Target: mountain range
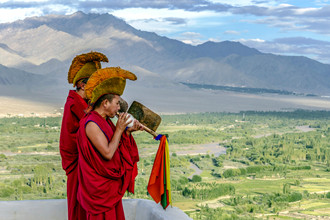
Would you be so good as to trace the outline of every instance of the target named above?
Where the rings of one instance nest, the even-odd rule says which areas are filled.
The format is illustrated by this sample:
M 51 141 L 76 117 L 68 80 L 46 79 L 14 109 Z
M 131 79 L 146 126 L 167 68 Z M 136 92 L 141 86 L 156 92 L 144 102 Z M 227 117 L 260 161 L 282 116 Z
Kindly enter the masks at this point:
M 156 100 L 151 94 L 168 97 L 178 94 L 193 94 L 198 96 L 209 92 L 193 89 L 186 85 L 191 84 L 220 86 L 238 88 L 255 88 L 286 91 L 302 94 L 330 95 L 330 66 L 305 57 L 285 56 L 266 54 L 237 42 L 226 41 L 220 42 L 208 42 L 195 46 L 190 45 L 149 32 L 138 30 L 129 25 L 124 21 L 109 14 L 85 14 L 81 12 L 77 12 L 71 15 L 52 15 L 40 17 L 32 17 L 10 23 L 0 24 L 0 87 L 2 95 L 18 94 L 23 97 L 52 102 L 63 102 L 67 91 L 70 87 L 67 83 L 67 72 L 72 60 L 76 55 L 91 51 L 97 51 L 106 54 L 109 59 L 109 63 L 102 66 L 120 66 L 133 72 L 139 77 L 135 83 L 128 83 L 134 93 L 133 99 L 143 99 Z

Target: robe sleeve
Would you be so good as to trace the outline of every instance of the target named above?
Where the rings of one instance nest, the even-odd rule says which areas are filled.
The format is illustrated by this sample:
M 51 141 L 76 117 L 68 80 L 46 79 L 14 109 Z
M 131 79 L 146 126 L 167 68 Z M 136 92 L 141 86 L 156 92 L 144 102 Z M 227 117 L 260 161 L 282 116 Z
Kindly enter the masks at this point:
M 84 109 L 85 111 L 85 109 L 81 107 L 81 106 L 76 103 L 75 103 L 71 106 L 71 110 L 74 115 L 79 119 L 79 121 L 84 117 L 85 113 Z
M 137 163 L 139 161 L 139 157 L 138 150 L 136 143 L 133 137 L 133 135 L 127 135 L 125 131 L 122 136 L 122 141 L 126 146 L 129 151 L 132 162 L 133 168 L 131 177 L 130 182 L 128 186 L 128 191 L 134 194 L 135 179 L 138 174 L 138 170 Z

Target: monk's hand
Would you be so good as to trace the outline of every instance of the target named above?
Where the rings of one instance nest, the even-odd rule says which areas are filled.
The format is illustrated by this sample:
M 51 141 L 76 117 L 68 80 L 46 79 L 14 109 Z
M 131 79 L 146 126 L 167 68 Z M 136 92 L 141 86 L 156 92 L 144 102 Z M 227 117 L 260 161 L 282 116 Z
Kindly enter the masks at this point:
M 129 119 L 129 115 L 125 112 L 126 113 L 119 113 L 118 120 L 117 119 L 116 129 L 117 129 L 121 132 L 122 132 L 126 129 L 127 125 L 132 121 L 127 119 Z
M 127 129 L 127 130 L 129 133 L 140 130 L 142 131 L 144 128 L 144 127 L 138 120 L 134 120 L 133 126 Z
M 145 127 L 144 126 L 143 124 L 138 121 L 137 122 L 139 123 L 138 128 L 138 130 L 143 131 Z

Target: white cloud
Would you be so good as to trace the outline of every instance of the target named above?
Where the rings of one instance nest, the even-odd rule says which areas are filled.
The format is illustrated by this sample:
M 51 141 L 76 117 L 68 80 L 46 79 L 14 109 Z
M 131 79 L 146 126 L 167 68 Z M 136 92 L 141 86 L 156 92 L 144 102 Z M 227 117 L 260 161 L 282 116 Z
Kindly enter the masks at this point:
M 177 9 L 173 10 L 167 9 L 163 9 L 143 8 L 129 8 L 125 9 L 117 10 L 110 12 L 115 16 L 122 18 L 124 18 L 126 21 L 142 19 L 156 19 L 170 17 L 175 17 L 188 19 L 197 18 L 209 17 L 217 15 L 220 16 L 216 13 L 211 11 L 196 12 L 190 11 L 186 11 L 182 9 Z
M 240 32 L 233 30 L 228 30 L 224 32 L 224 34 L 229 35 L 239 35 L 240 33 Z
M 263 1 L 247 0 L 234 0 L 236 1 L 230 0 L 210 0 L 210 2 L 215 3 L 226 4 L 236 6 L 236 7 L 241 6 L 249 6 L 253 5 L 264 6 L 271 6 L 278 5 L 278 1 L 274 0 L 267 1 Z
M 187 39 L 185 40 L 181 40 L 183 43 L 193 45 L 198 45 L 203 43 L 205 42 L 197 39 Z
M 203 43 L 204 41 L 201 40 L 201 38 L 205 37 L 199 33 L 193 32 L 186 32 L 182 33 L 177 37 L 174 38 L 176 39 L 183 42 L 187 44 L 196 45 Z
M 322 5 L 320 6 L 326 5 L 330 3 L 330 0 L 315 0 L 315 4 L 318 5 Z
M 252 2 L 254 1 L 250 0 L 234 0 L 236 1 L 230 0 L 210 0 L 210 2 L 215 3 L 227 4 L 231 5 L 242 6 L 252 5 L 253 4 Z
M 0 0 L 0 23 L 9 22 L 33 16 L 41 16 L 51 14 L 70 14 L 79 10 L 88 13 L 110 13 L 124 20 L 135 28 L 142 30 L 154 32 L 194 45 L 199 44 L 211 39 L 214 41 L 221 36 L 225 41 L 240 37 L 251 38 L 237 40 L 253 45 L 257 48 L 265 49 L 269 52 L 279 52 L 278 42 L 272 42 L 272 39 L 288 36 L 309 36 L 327 41 L 330 31 L 329 15 L 330 9 L 330 0 L 315 0 L 307 2 L 296 0 L 226 0 L 190 0 L 182 1 L 164 0 L 160 1 L 140 0 L 129 1 L 123 0 L 76 0 L 70 1 L 56 0 L 52 1 L 48 0 Z M 282 53 L 291 49 L 297 53 L 307 54 L 307 49 L 301 45 L 294 47 L 286 47 L 295 43 L 281 43 Z M 309 45 L 309 52 L 322 53 L 324 57 L 329 56 L 325 51 L 326 47 L 317 49 Z M 258 38 L 262 36 L 267 38 L 271 43 Z M 249 32 L 243 32 L 245 28 L 249 28 Z
M 216 42 L 220 42 L 222 40 L 214 38 L 209 38 L 208 41 Z
M 23 8 L 19 7 L 10 9 L 6 8 L 0 8 L 0 23 L 12 22 L 20 19 L 24 19 L 28 17 L 38 16 L 42 16 L 46 14 L 71 14 L 75 12 L 76 10 L 69 6 L 64 5 L 60 4 L 45 4 L 45 5 L 33 7 L 29 7 Z M 40 2 L 44 2 L 41 0 L 37 1 Z M 25 1 L 28 2 L 30 1 Z
M 318 61 L 321 62 L 330 64 L 330 59 L 329 61 L 330 53 L 330 45 L 325 42 L 322 45 L 321 41 L 317 41 L 312 39 L 302 38 L 296 38 L 296 45 L 291 42 L 295 40 L 295 38 L 285 38 L 283 39 L 277 39 L 273 41 L 268 41 L 261 39 L 242 39 L 236 40 L 247 46 L 254 48 L 264 53 L 269 53 L 282 55 L 293 56 L 304 56 L 309 57 Z
M 237 40 L 237 41 L 245 43 L 248 42 L 255 42 L 262 43 L 267 42 L 265 40 L 261 39 L 257 39 L 259 38 L 255 39 L 241 39 Z
M 2 8 L 0 8 L 0 23 L 11 22 L 21 19 L 25 19 L 26 17 L 39 16 L 43 15 L 43 11 L 41 9 L 37 8 L 31 8 L 19 9 L 21 8 L 9 10 Z
M 195 38 L 200 38 L 203 36 L 199 33 L 193 32 L 185 32 L 180 35 L 184 37 Z
M 0 0 L 0 3 L 5 3 L 9 2 L 16 3 L 23 3 L 21 2 L 27 3 L 32 2 L 30 3 L 37 2 L 49 2 L 49 0 L 9 0 L 11 1 L 5 0 Z
M 115 16 L 121 18 L 131 25 L 135 28 L 142 30 L 148 31 L 155 32 L 161 35 L 164 35 L 177 32 L 181 32 L 184 30 L 188 30 L 193 27 L 200 28 L 201 26 L 206 27 L 208 26 L 219 25 L 219 23 L 222 23 L 221 19 L 217 19 L 221 21 L 214 22 L 207 18 L 210 18 L 227 16 L 230 14 L 226 13 L 220 15 L 216 12 L 208 11 L 198 12 L 186 11 L 179 9 L 174 10 L 166 9 L 155 9 L 147 8 L 149 9 L 135 8 L 129 8 L 110 12 Z M 183 20 L 186 22 L 177 23 L 173 22 L 174 18 Z M 206 21 L 201 25 L 200 20 Z
M 319 10 L 320 9 L 314 8 L 299 8 L 301 9 L 297 9 L 293 10 L 296 15 L 302 15 L 306 13 L 313 12 L 315 12 Z

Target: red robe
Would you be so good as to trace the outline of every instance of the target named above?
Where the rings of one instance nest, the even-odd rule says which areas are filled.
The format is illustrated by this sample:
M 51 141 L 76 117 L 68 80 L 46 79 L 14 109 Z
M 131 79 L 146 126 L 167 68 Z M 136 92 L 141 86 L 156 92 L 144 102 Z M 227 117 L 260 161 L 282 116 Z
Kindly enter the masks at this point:
M 128 136 L 125 132 L 123 133 L 118 147 L 111 160 L 105 160 L 89 140 L 86 134 L 85 129 L 86 124 L 91 121 L 97 124 L 104 134 L 109 142 L 110 142 L 116 128 L 110 119 L 106 120 L 96 112 L 92 111 L 83 118 L 80 123 L 80 127 L 77 134 L 77 141 L 79 154 L 78 161 L 78 177 L 79 181 L 78 194 L 78 200 L 87 213 L 87 219 L 93 220 L 118 219 L 125 219 L 122 204 L 122 198 L 126 190 L 130 192 L 134 193 L 134 183 L 137 172 L 137 163 L 139 159 L 137 146 L 132 135 Z
M 62 160 L 62 167 L 65 171 L 67 176 L 67 193 L 68 215 L 68 220 L 86 219 L 86 213 L 77 200 L 78 180 L 78 171 L 77 167 L 78 163 L 78 152 L 76 140 L 76 136 L 79 126 L 79 122 L 81 118 L 85 115 L 84 111 L 88 106 L 84 99 L 78 94 L 74 90 L 70 90 L 66 103 L 65 103 L 60 136 L 60 152 Z

